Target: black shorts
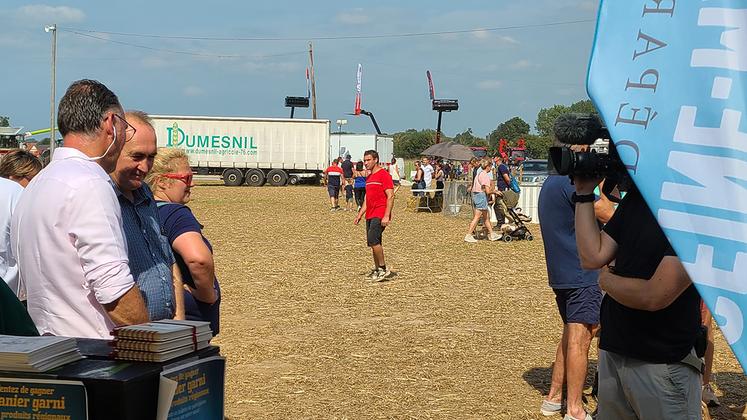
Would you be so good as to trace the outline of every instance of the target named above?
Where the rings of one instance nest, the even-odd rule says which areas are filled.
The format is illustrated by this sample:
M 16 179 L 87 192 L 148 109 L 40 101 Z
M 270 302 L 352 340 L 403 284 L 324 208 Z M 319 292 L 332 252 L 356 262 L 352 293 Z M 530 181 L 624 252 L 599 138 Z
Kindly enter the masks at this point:
M 376 245 L 380 245 L 382 242 L 382 235 L 385 228 L 381 223 L 381 219 L 379 218 L 366 219 L 367 239 L 367 245 L 370 247 Z

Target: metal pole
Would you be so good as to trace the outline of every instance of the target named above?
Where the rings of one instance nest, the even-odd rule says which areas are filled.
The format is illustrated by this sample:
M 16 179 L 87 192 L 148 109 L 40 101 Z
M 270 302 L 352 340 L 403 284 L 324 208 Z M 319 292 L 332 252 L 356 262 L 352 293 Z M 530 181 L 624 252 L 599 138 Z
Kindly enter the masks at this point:
M 56 148 L 55 133 L 55 124 L 56 82 L 56 24 L 45 26 L 45 32 L 52 32 L 51 45 L 51 84 L 50 107 L 50 160 L 52 157 Z
M 311 85 L 312 112 L 312 118 L 317 119 L 316 97 L 315 88 L 314 60 L 313 59 L 313 47 L 311 42 L 309 42 L 310 71 Z
M 438 119 L 436 137 L 435 142 L 436 144 L 440 143 L 441 128 L 442 116 L 442 111 L 438 111 Z
M 294 113 L 295 107 L 291 107 L 290 118 L 293 119 L 294 117 Z

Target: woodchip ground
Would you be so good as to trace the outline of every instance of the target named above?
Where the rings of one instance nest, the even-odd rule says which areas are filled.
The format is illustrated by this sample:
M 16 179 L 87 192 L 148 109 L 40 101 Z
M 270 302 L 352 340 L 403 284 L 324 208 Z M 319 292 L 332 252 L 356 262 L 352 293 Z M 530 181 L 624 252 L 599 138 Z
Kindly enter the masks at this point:
M 537 409 L 549 386 L 551 363 L 562 326 L 548 285 L 539 225 L 529 225 L 537 240 L 470 244 L 463 242 L 467 221 L 437 214 L 405 212 L 406 188 L 401 190 L 395 203 L 394 221 L 383 237 L 388 266 L 399 274 L 391 282 L 367 283 L 362 276 L 372 266 L 370 252 L 365 245 L 363 226 L 352 226 L 354 212 L 331 212 L 323 187 L 225 187 L 214 183 L 195 187 L 191 205 L 215 249 L 217 270 L 223 291 L 221 335 L 214 340 L 228 360 L 226 383 L 226 411 L 228 418 L 474 418 L 523 419 L 542 418 Z M 721 334 L 717 333 L 715 379 L 722 392 L 722 407 L 711 411 L 715 418 L 737 418 L 727 407 L 747 402 L 747 381 Z M 596 350 L 591 352 L 592 367 L 596 361 Z

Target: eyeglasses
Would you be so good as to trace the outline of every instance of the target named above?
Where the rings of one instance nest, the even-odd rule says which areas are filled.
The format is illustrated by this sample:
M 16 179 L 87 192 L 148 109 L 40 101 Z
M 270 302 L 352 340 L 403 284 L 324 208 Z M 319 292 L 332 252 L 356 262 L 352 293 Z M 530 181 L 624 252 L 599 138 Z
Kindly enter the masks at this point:
M 184 174 L 172 173 L 166 173 L 162 175 L 163 177 L 171 179 L 175 179 L 183 182 L 188 186 L 192 186 L 193 174 L 192 172 Z
M 127 142 L 131 140 L 134 136 L 136 132 L 136 130 L 134 126 L 133 126 L 128 122 L 127 122 L 125 118 L 115 113 L 111 114 L 123 122 L 127 127 L 125 131 L 125 142 Z

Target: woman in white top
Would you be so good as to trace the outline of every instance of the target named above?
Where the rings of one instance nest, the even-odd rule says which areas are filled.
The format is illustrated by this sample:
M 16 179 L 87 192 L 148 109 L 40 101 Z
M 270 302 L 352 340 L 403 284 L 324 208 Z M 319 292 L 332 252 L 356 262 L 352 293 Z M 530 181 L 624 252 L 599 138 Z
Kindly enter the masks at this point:
M 393 183 L 395 187 L 393 193 L 396 194 L 401 184 L 400 179 L 401 179 L 398 167 L 396 163 L 397 162 L 396 158 L 392 158 L 388 169 L 389 173 L 392 178 Z

